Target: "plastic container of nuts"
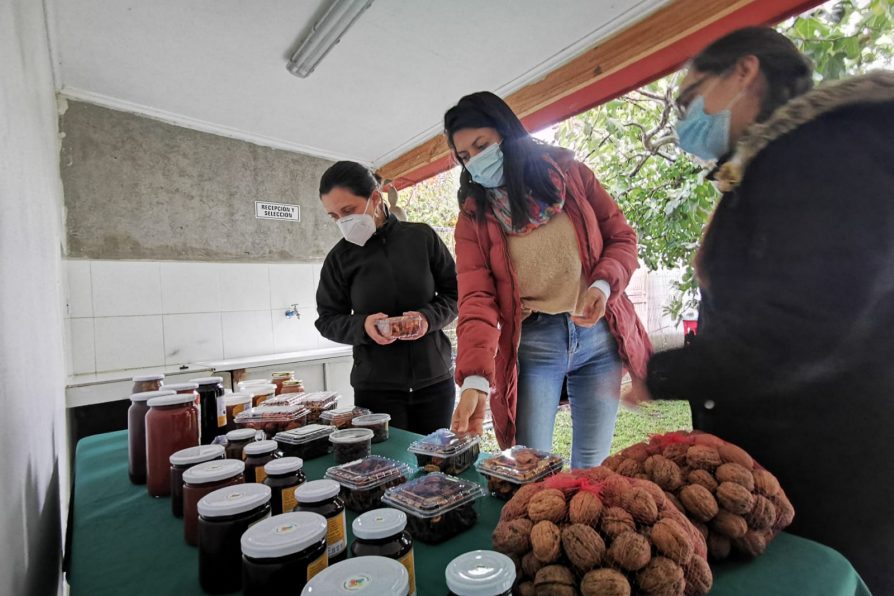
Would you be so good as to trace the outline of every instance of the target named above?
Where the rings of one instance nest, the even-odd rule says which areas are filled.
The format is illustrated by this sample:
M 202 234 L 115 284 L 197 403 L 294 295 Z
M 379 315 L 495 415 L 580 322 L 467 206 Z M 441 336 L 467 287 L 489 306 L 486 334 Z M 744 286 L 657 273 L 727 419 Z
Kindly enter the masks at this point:
M 284 455 L 298 457 L 307 460 L 327 455 L 333 449 L 328 437 L 335 431 L 334 427 L 324 425 L 312 424 L 300 428 L 278 433 L 274 437 Z
M 333 426 L 338 429 L 350 428 L 354 418 L 370 414 L 370 410 L 360 407 L 347 407 L 343 408 L 339 408 L 322 412 L 320 418 L 320 423 Z
M 278 433 L 304 426 L 307 418 L 307 409 L 302 406 L 276 406 L 256 407 L 239 413 L 236 417 L 236 426 L 253 428 L 259 430 L 264 431 L 267 437 L 272 437 Z
M 391 416 L 386 413 L 376 413 L 357 417 L 352 420 L 353 427 L 358 428 L 367 428 L 373 431 L 374 435 L 372 441 L 374 443 L 380 443 L 389 439 L 389 423 Z
M 341 497 L 348 509 L 360 513 L 381 507 L 381 500 L 387 489 L 404 483 L 412 475 L 413 471 L 408 464 L 377 455 L 371 455 L 362 459 L 346 463 L 340 466 L 330 467 L 324 477 L 336 481 L 341 485 Z
M 407 529 L 414 538 L 429 544 L 441 543 L 474 526 L 479 517 L 477 503 L 478 499 L 485 495 L 485 491 L 478 483 L 461 479 L 441 473 L 432 473 L 387 490 L 382 500 L 383 504 L 402 510 L 407 514 L 408 522 Z
M 333 446 L 334 457 L 337 464 L 344 464 L 370 455 L 372 439 L 374 434 L 372 430 L 366 429 L 353 428 L 351 429 L 338 430 L 330 434 L 329 439 Z
M 418 334 L 422 326 L 422 317 L 418 315 L 404 315 L 406 316 L 391 317 L 376 321 L 376 325 L 377 329 L 382 336 L 388 338 L 402 339 L 412 337 Z
M 409 446 L 408 451 L 416 455 L 418 465 L 426 471 L 439 471 L 453 475 L 457 475 L 468 469 L 477 459 L 480 452 L 479 444 L 480 440 L 477 435 L 465 434 L 457 434 L 447 429 L 440 429 L 416 441 Z
M 487 478 L 489 491 L 494 496 L 508 501 L 522 485 L 540 481 L 561 471 L 564 461 L 562 457 L 551 453 L 517 445 L 490 458 L 481 461 L 476 465 L 477 471 Z

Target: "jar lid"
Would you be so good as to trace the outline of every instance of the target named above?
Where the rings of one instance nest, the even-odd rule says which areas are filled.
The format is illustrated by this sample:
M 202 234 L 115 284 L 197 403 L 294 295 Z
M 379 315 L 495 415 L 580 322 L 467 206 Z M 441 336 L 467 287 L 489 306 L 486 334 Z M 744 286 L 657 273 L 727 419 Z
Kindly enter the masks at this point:
M 329 440 L 335 444 L 353 444 L 371 440 L 375 434 L 371 429 L 363 428 L 354 428 L 352 429 L 346 429 L 335 431 L 329 436 Z
M 303 462 L 302 458 L 289 456 L 273 460 L 264 465 L 265 472 L 269 475 L 278 475 L 287 474 L 299 471 L 303 468 Z
M 279 372 L 273 372 L 271 376 L 274 379 L 284 379 L 282 378 L 289 379 L 294 375 L 294 371 L 281 371 Z
M 452 560 L 448 565 L 445 571 L 446 582 L 449 590 L 453 593 L 465 596 L 491 596 L 509 591 L 512 587 L 516 576 L 515 565 L 509 557 L 497 552 L 486 550 L 476 550 L 459 556 Z
M 198 501 L 198 512 L 200 516 L 208 518 L 217 518 L 231 516 L 250 511 L 270 501 L 272 492 L 269 486 L 257 483 L 247 483 L 221 488 L 210 493 Z
M 152 374 L 138 375 L 132 377 L 132 382 L 143 382 L 161 380 L 165 379 L 165 375 L 160 373 Z
M 186 383 L 181 383 L 164 385 L 163 388 L 166 390 L 171 390 L 176 392 L 188 390 L 195 390 L 200 386 L 194 382 L 188 382 Z
M 274 438 L 277 442 L 284 443 L 291 445 L 300 445 L 323 438 L 326 438 L 335 431 L 334 427 L 326 425 L 312 424 L 303 427 L 277 433 Z
M 352 530 L 355 537 L 364 540 L 377 540 L 387 538 L 401 533 L 405 529 L 407 522 L 406 514 L 402 511 L 390 508 L 382 508 L 369 511 L 357 517 L 352 524 Z
M 241 535 L 241 550 L 245 556 L 258 559 L 267 559 L 283 557 L 297 553 L 324 540 L 327 530 L 327 521 L 322 515 L 308 512 L 289 512 L 266 519 L 254 525 Z
M 225 406 L 231 406 L 251 402 L 251 396 L 245 393 L 240 392 L 231 394 L 225 396 Z
M 353 426 L 360 427 L 375 426 L 391 420 L 391 416 L 386 413 L 374 413 L 372 414 L 364 415 L 353 418 L 352 423 Z
M 324 479 L 320 480 L 310 481 L 303 484 L 296 489 L 295 494 L 296 500 L 300 503 L 318 503 L 336 497 L 339 493 L 341 488 L 339 484 L 332 480 Z
M 184 394 L 170 393 L 172 394 L 152 398 L 148 400 L 147 404 L 150 408 L 155 407 L 160 407 L 184 404 L 193 403 L 196 398 L 191 394 Z
M 301 380 L 292 379 L 290 380 L 286 380 L 282 382 L 282 386 L 284 387 L 288 387 L 299 386 L 303 385 L 303 381 Z
M 256 385 L 247 386 L 243 387 L 242 392 L 247 394 L 253 397 L 258 395 L 262 395 L 266 394 L 275 393 L 277 387 L 273 384 L 260 384 Z
M 211 444 L 187 448 L 176 452 L 170 456 L 169 460 L 172 465 L 185 465 L 196 464 L 217 459 L 224 455 L 225 449 L 223 445 L 215 445 Z
M 229 479 L 240 474 L 244 473 L 245 465 L 242 460 L 226 459 L 224 460 L 217 460 L 201 463 L 186 470 L 183 475 L 183 482 L 193 485 L 198 485 L 214 483 Z
M 226 437 L 228 441 L 242 441 L 254 439 L 257 434 L 257 430 L 252 428 L 245 428 L 243 429 L 238 429 L 230 431 L 226 433 Z
M 256 441 L 245 446 L 244 451 L 245 455 L 261 455 L 273 452 L 278 448 L 276 441 L 272 440 L 265 440 L 261 441 Z
M 380 596 L 405 596 L 409 590 L 409 577 L 407 569 L 398 561 L 380 556 L 363 556 L 345 560 L 323 570 L 311 579 L 302 590 L 301 596 L 352 594 L 359 592 L 366 594 L 376 594 Z
M 144 402 L 149 400 L 149 399 L 176 394 L 176 392 L 168 389 L 159 390 L 135 393 L 130 396 L 130 400 L 133 402 Z

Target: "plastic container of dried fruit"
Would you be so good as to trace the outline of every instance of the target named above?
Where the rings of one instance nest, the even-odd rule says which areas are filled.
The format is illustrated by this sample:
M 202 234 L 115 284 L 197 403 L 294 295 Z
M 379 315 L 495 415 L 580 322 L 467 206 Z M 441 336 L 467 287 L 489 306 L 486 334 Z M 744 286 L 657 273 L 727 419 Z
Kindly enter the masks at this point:
M 376 321 L 376 328 L 383 337 L 397 339 L 408 338 L 417 335 L 422 326 L 423 318 L 419 315 L 403 315 L 405 316 L 390 317 Z
M 418 465 L 431 472 L 435 467 L 440 471 L 448 474 L 457 475 L 468 469 L 477 459 L 480 452 L 480 437 L 470 434 L 457 434 L 447 429 L 440 429 L 414 442 L 409 446 L 408 451 L 416 455 Z
M 371 412 L 369 409 L 360 407 L 347 407 L 329 410 L 322 412 L 320 416 L 320 422 L 324 424 L 328 424 L 340 429 L 351 427 L 352 421 L 354 418 L 370 414 Z
M 238 413 L 235 421 L 237 426 L 257 429 L 265 432 L 266 436 L 272 438 L 275 434 L 304 426 L 306 422 L 308 412 L 306 408 L 300 405 L 294 406 L 275 406 L 257 407 Z
M 371 455 L 362 459 L 353 461 L 339 466 L 330 467 L 325 473 L 325 477 L 336 481 L 342 486 L 341 495 L 346 507 L 351 510 L 360 513 L 381 507 L 381 499 L 386 490 L 405 482 L 411 477 L 414 471 L 408 464 L 377 455 Z
M 305 460 L 313 459 L 329 454 L 332 448 L 329 437 L 335 430 L 333 426 L 312 424 L 300 428 L 278 433 L 274 438 L 284 455 L 299 457 Z
M 548 452 L 517 445 L 491 457 L 479 461 L 476 465 L 477 470 L 488 479 L 488 488 L 493 496 L 509 500 L 522 485 L 540 481 L 561 471 L 565 463 L 561 456 Z

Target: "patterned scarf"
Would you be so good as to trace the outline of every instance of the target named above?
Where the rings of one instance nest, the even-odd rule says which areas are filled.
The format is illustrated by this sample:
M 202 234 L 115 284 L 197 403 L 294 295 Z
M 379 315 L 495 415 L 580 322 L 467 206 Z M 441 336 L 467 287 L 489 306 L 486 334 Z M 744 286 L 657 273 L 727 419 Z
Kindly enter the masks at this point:
M 528 234 L 537 228 L 549 222 L 552 218 L 563 210 L 565 200 L 563 195 L 558 203 L 550 205 L 532 197 L 529 203 L 529 211 L 526 224 L 518 228 L 513 225 L 508 193 L 504 187 L 500 187 L 486 190 L 493 213 L 507 234 L 520 236 Z

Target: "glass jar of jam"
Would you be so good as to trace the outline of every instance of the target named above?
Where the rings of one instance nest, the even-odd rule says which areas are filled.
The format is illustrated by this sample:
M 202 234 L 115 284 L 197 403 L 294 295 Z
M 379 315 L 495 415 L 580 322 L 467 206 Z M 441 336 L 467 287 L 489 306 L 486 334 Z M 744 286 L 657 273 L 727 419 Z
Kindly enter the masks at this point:
M 131 394 L 160 390 L 162 386 L 165 375 L 162 374 L 135 375 L 132 379 L 133 384 Z
M 201 423 L 201 444 L 211 444 L 217 435 L 221 433 L 227 424 L 223 382 L 223 377 L 204 377 L 191 380 L 199 385 L 197 390 L 200 397 Z
M 281 456 L 277 451 L 277 443 L 273 440 L 264 440 L 262 441 L 254 441 L 245 446 L 243 450 L 246 467 L 245 472 L 246 482 L 253 482 L 262 483 L 266 477 L 266 473 L 264 467 L 267 463 Z
M 452 560 L 445 569 L 445 577 L 449 592 L 449 596 L 510 596 L 516 576 L 515 564 L 508 556 L 494 551 L 482 550 L 476 550 L 459 556 Z
M 282 391 L 283 384 L 284 382 L 293 380 L 294 372 L 292 371 L 286 371 L 284 372 L 273 372 L 271 376 L 272 382 L 276 387 L 276 395 L 279 395 Z
M 371 510 L 357 517 L 352 524 L 352 529 L 355 539 L 351 547 L 351 557 L 372 556 L 382 556 L 398 561 L 407 569 L 410 584 L 409 591 L 411 596 L 416 595 L 413 539 L 406 530 L 407 518 L 404 512 L 389 508 Z
M 183 473 L 190 468 L 204 462 L 224 459 L 226 449 L 221 445 L 193 446 L 170 455 L 170 473 L 172 513 L 177 518 L 183 517 Z
M 170 384 L 164 386 L 164 389 L 174 391 L 179 394 L 194 394 L 196 405 L 200 407 L 200 397 L 198 393 L 198 384 L 193 382 Z
M 242 561 L 242 589 L 245 596 L 267 596 L 273 594 L 293 594 L 328 565 L 326 538 L 327 525 L 325 518 L 315 513 L 299 512 L 281 514 L 260 522 L 248 529 L 241 537 Z
M 297 503 L 295 511 L 303 511 L 320 514 L 327 519 L 327 539 L 328 559 L 330 565 L 343 560 L 347 557 L 347 548 L 345 507 L 339 495 L 341 486 L 333 480 L 324 479 L 304 483 L 296 489 L 295 496 Z
M 401 564 L 389 558 L 378 556 L 367 556 L 349 559 L 331 566 L 316 575 L 301 592 L 301 596 L 325 596 L 350 595 L 361 589 L 363 594 L 374 594 L 378 596 L 407 596 L 409 592 L 409 580 L 407 571 Z
M 242 585 L 242 565 L 241 536 L 252 526 L 270 516 L 270 488 L 262 484 L 253 483 L 219 489 L 203 497 L 198 504 L 199 518 L 198 522 L 199 580 L 201 587 L 208 593 L 217 594 L 238 591 Z
M 170 492 L 169 458 L 175 452 L 198 445 L 199 434 L 198 413 L 191 395 L 172 394 L 148 399 L 149 412 L 145 416 L 146 433 L 147 488 L 150 495 L 154 497 L 168 496 Z
M 277 386 L 271 383 L 272 384 L 256 385 L 246 387 L 243 391 L 251 397 L 252 403 L 252 407 L 256 407 L 269 400 L 274 398 L 277 390 Z
M 230 459 L 237 459 L 243 461 L 247 458 L 244 453 L 244 447 L 255 441 L 258 432 L 254 429 L 250 428 L 242 428 L 227 432 L 226 437 L 227 441 L 226 448 L 226 457 Z
M 205 496 L 222 488 L 244 483 L 244 474 L 245 464 L 240 460 L 225 459 L 221 461 L 213 461 L 195 465 L 183 473 L 183 503 L 184 539 L 186 543 L 194 547 L 197 543 L 198 502 Z
M 302 380 L 293 380 L 288 380 L 282 383 L 282 387 L 279 393 L 282 394 L 298 394 L 305 393 L 305 389 Z
M 173 395 L 174 391 L 164 390 L 135 393 L 130 396 L 131 404 L 128 410 L 128 471 L 130 480 L 134 484 L 145 484 L 147 471 L 145 417 L 149 410 L 148 400 L 157 397 Z
M 273 515 L 292 512 L 297 503 L 295 496 L 295 489 L 306 481 L 306 477 L 303 471 L 303 459 L 296 457 L 284 457 L 268 462 L 264 467 L 266 477 L 263 482 L 272 489 L 271 507 Z
M 235 421 L 238 414 L 246 410 L 251 408 L 251 398 L 248 394 L 242 393 L 236 393 L 225 395 L 225 403 L 227 422 L 225 429 L 231 431 L 239 428 Z

